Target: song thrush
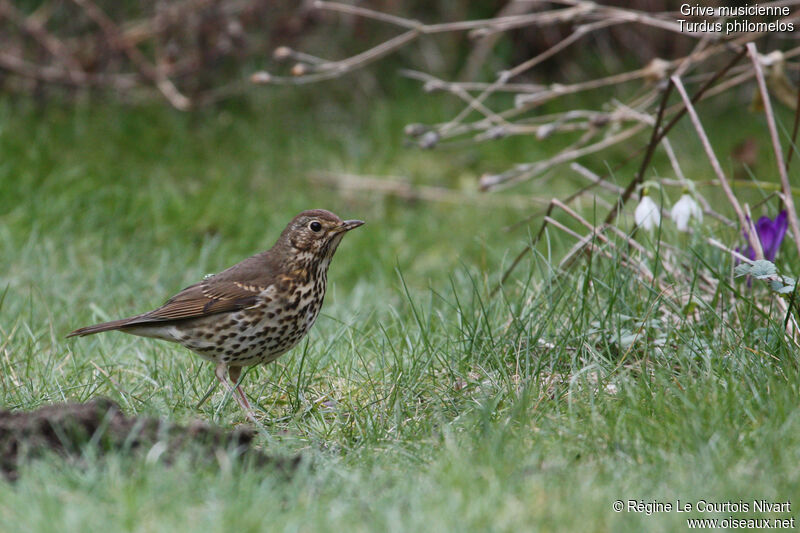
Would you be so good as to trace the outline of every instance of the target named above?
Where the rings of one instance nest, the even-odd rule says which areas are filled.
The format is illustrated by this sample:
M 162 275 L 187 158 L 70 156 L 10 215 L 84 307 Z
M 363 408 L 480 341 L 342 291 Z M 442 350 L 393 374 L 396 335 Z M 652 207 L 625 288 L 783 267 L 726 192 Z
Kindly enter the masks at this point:
M 271 249 L 253 256 L 176 294 L 158 309 L 132 317 L 80 328 L 70 333 L 67 337 L 88 335 L 112 330 L 179 343 L 204 358 L 217 364 L 215 374 L 234 396 L 250 418 L 254 419 L 248 402 L 238 383 L 242 367 L 271 362 L 297 344 L 311 328 L 317 317 L 325 295 L 329 263 L 344 234 L 365 223 L 359 220 L 343 221 L 333 213 L 323 210 L 309 210 L 299 214 L 289 223 Z M 226 379 L 226 369 L 235 388 Z

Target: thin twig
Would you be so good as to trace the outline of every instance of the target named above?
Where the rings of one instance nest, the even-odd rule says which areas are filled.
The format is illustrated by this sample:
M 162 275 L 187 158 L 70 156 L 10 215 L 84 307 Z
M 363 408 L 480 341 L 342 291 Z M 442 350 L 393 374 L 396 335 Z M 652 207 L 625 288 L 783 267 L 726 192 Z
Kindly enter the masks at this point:
M 170 103 L 179 110 L 188 110 L 191 106 L 191 101 L 179 91 L 171 81 L 158 69 L 151 64 L 140 50 L 126 40 L 114 21 L 109 17 L 91 0 L 72 0 L 79 6 L 83 8 L 89 18 L 93 20 L 101 29 L 110 43 L 124 52 L 144 77 L 152 81 Z
M 747 47 L 756 75 L 769 131 L 783 189 L 783 201 L 788 213 L 789 226 L 791 227 L 797 251 L 800 257 L 800 227 L 795 209 L 793 196 L 778 134 L 769 94 L 766 85 L 757 50 L 754 43 L 748 43 Z
M 74 83 L 81 83 L 86 76 L 86 74 L 80 64 L 73 56 L 66 45 L 59 39 L 47 31 L 45 27 L 39 23 L 32 17 L 27 17 L 21 12 L 8 0 L 2 0 L 0 3 L 0 15 L 4 15 L 10 19 L 22 28 L 35 39 L 50 53 L 64 63 L 67 74 Z
M 668 84 L 663 93 L 658 112 L 653 127 L 650 141 L 639 169 L 635 177 L 631 181 L 620 196 L 614 209 L 610 210 L 604 221 L 605 224 L 611 224 L 614 220 L 638 185 L 642 183 L 645 171 L 648 167 L 660 139 L 659 134 L 659 127 L 663 119 L 666 106 L 671 92 L 672 84 Z
M 701 122 L 687 93 L 679 77 L 672 77 L 671 79 L 682 98 L 687 111 L 693 124 L 711 165 L 717 176 L 728 200 L 736 213 L 739 220 L 740 226 L 746 232 L 749 241 L 755 252 L 757 258 L 763 259 L 763 252 L 759 238 L 751 221 L 745 215 L 739 203 L 732 190 L 709 141 Z
M 532 164 L 528 163 L 518 165 L 513 169 L 507 172 L 495 175 L 487 174 L 480 178 L 480 190 L 488 190 L 495 189 L 501 185 L 509 186 L 541 173 L 557 165 L 577 159 L 586 155 L 600 151 L 610 146 L 614 145 L 635 135 L 645 128 L 645 124 L 638 124 L 586 147 L 562 152 L 547 160 Z
M 797 100 L 795 108 L 795 112 L 792 133 L 787 152 L 786 167 L 787 173 L 795 150 L 795 144 L 797 140 L 798 130 L 800 126 L 800 84 L 797 91 Z
M 412 200 L 418 200 L 459 205 L 471 204 L 499 208 L 529 209 L 533 206 L 544 205 L 546 201 L 531 197 L 503 195 L 501 196 L 471 195 L 454 190 L 441 187 L 414 185 L 398 177 L 379 177 L 317 171 L 310 174 L 309 178 L 314 182 L 337 187 L 349 191 L 354 191 L 362 193 L 377 193 Z

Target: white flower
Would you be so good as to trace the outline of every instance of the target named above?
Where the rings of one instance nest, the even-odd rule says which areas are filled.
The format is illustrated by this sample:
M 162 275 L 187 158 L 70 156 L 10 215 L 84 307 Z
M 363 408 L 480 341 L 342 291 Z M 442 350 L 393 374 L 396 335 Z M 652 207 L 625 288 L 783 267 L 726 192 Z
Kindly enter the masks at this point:
M 634 214 L 634 219 L 637 225 L 649 231 L 660 225 L 661 220 L 659 207 L 655 203 L 649 196 L 645 194 L 641 198 L 640 202 L 636 208 Z
M 702 211 L 696 201 L 691 195 L 684 193 L 679 200 L 675 203 L 670 212 L 671 217 L 675 223 L 679 231 L 687 231 L 690 218 L 694 217 L 701 223 L 703 216 Z

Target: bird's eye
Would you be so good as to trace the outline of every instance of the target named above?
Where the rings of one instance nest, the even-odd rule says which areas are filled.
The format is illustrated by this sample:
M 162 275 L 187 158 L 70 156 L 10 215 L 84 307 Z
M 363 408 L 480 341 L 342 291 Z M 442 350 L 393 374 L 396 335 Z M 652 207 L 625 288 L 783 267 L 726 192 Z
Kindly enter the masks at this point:
M 321 224 L 317 221 L 312 221 L 309 226 L 311 230 L 315 232 L 319 232 L 322 228 Z

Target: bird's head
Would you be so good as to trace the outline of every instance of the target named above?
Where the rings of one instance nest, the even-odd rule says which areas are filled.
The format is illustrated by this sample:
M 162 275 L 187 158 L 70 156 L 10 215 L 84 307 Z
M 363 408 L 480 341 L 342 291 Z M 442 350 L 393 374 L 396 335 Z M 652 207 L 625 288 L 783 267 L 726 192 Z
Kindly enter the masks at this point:
M 301 213 L 294 217 L 284 230 L 278 242 L 288 247 L 296 253 L 307 254 L 320 258 L 330 259 L 345 233 L 364 224 L 361 220 L 343 220 L 333 213 L 325 210 L 309 210 Z

